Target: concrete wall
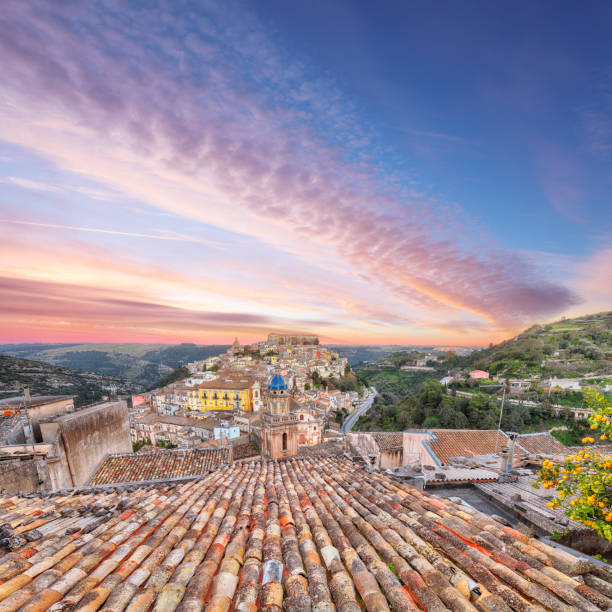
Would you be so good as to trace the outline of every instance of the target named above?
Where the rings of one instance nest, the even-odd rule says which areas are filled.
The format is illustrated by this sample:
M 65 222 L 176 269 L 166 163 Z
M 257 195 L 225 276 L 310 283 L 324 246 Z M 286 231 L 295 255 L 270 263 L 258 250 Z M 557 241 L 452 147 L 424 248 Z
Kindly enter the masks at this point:
M 127 404 L 125 400 L 112 402 L 108 402 L 60 417 L 58 421 L 60 426 L 61 438 L 65 453 L 70 477 L 74 486 L 81 486 L 88 480 L 93 471 L 107 454 L 132 452 Z
M 20 492 L 30 493 L 43 488 L 48 488 L 49 484 L 47 475 L 45 470 L 41 463 L 41 459 L 28 458 L 23 460 L 17 459 L 13 459 L 0 461 L 0 487 L 8 493 L 13 494 Z
M 50 422 L 43 422 L 39 424 L 40 429 L 43 442 L 46 443 L 54 443 L 58 436 L 59 428 L 59 424 L 55 421 Z
M 41 420 L 48 419 L 66 414 L 70 410 L 74 410 L 74 402 L 73 398 L 69 398 L 56 401 L 52 401 L 40 405 L 27 408 L 28 415 L 32 425 L 36 442 L 43 442 L 39 424 Z
M 431 436 L 430 432 L 425 431 L 421 432 L 403 432 L 403 464 L 406 465 L 419 462 L 422 465 L 437 465 L 433 458 L 423 446 L 423 442 L 428 440 Z
M 381 451 L 380 460 L 380 467 L 383 469 L 402 466 L 403 451 L 400 449 L 396 450 L 389 450 Z

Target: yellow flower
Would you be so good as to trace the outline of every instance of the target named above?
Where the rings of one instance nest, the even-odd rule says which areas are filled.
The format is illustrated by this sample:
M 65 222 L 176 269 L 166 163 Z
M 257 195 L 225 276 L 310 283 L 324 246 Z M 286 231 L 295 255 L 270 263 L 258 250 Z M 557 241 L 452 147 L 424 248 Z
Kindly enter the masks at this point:
M 601 508 L 605 508 L 605 503 L 601 502 L 599 502 L 598 505 Z
M 606 515 L 605 520 L 607 522 L 612 522 L 612 512 L 611 512 Z
M 556 505 L 552 502 L 548 502 L 547 504 L 546 502 L 546 506 L 551 507 L 549 508 L 554 508 L 555 506 Z
M 591 424 L 590 427 L 591 430 L 593 430 L 597 429 L 597 425 L 595 424 Z
M 603 433 L 600 437 L 600 441 L 601 439 L 602 441 L 607 439 L 606 435 L 604 434 Z

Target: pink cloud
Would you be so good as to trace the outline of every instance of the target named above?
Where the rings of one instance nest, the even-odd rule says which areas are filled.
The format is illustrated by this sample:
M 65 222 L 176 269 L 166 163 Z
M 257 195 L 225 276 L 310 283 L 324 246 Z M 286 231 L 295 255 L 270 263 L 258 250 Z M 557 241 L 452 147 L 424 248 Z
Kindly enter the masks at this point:
M 338 141 L 363 140 L 351 116 L 337 118 L 324 101 L 322 86 L 303 87 L 296 105 L 294 85 L 304 79 L 299 70 L 285 65 L 269 42 L 256 30 L 246 39 L 243 27 L 222 21 L 220 34 L 215 34 L 210 22 L 191 23 L 188 15 L 166 14 L 163 28 L 157 10 L 144 10 L 128 19 L 124 13 L 85 11 L 73 5 L 68 16 L 60 4 L 34 11 L 24 3 L 13 3 L 0 32 L 0 46 L 11 105 L 0 116 L 19 120 L 20 128 L 6 137 L 49 154 L 64 155 L 59 164 L 94 173 L 120 191 L 137 196 L 154 191 L 155 204 L 179 214 L 248 233 L 306 259 L 338 259 L 354 274 L 374 279 L 373 289 L 401 297 L 411 309 L 471 312 L 495 326 L 514 328 L 522 322 L 562 311 L 579 299 L 561 284 L 542 279 L 524 259 L 496 247 L 466 246 L 460 223 L 451 217 L 437 219 L 437 203 L 402 199 L 402 192 L 371 166 L 353 160 L 362 153 L 338 146 Z M 164 28 L 188 35 L 186 46 L 170 43 L 159 52 L 151 51 L 165 35 Z M 129 172 L 107 162 L 104 151 L 109 150 L 108 158 L 124 157 L 130 161 Z M 576 193 L 557 196 L 560 208 L 575 206 Z M 95 143 L 100 155 L 84 160 L 81 150 Z M 321 124 L 334 127 L 328 134 L 312 126 L 318 112 Z M 123 24 L 131 22 L 129 36 Z

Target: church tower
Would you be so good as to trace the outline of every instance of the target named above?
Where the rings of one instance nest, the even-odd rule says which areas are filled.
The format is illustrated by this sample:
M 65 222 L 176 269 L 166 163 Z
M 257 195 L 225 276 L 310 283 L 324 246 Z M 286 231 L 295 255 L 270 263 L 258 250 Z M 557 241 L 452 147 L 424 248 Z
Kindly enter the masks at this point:
M 275 374 L 269 381 L 265 406 L 262 416 L 262 445 L 261 452 L 264 457 L 274 459 L 296 455 L 298 443 L 298 417 L 290 411 L 290 395 L 283 377 L 279 374 Z
M 268 384 L 268 393 L 267 412 L 274 415 L 289 415 L 289 393 L 287 389 L 286 384 L 283 378 L 280 374 L 275 374 Z

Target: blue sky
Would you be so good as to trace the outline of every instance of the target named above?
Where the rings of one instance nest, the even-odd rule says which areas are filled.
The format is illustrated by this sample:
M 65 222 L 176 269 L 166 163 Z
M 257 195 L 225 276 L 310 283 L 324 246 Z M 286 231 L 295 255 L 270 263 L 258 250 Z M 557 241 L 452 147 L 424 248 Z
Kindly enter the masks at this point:
M 80 3 L 8 1 L 0 21 L 0 59 L 5 69 L 0 98 L 0 204 L 3 340 L 117 340 L 218 342 L 236 334 L 252 340 L 272 329 L 315 331 L 333 342 L 486 343 L 509 336 L 530 323 L 610 308 L 612 151 L 612 6 L 608 3 L 490 3 L 242 2 Z
M 458 201 L 467 213 L 505 231 L 494 233 L 508 247 L 531 249 L 536 241 L 554 252 L 584 254 L 605 243 L 610 220 L 612 177 L 612 44 L 609 33 L 612 22 L 612 5 L 606 3 L 543 2 L 509 6 L 486 2 L 389 3 L 383 8 L 373 3 L 339 2 L 292 4 L 281 2 L 258 3 L 257 12 L 289 54 L 307 58 L 308 69 L 338 85 L 386 148 L 385 163 L 413 176 L 423 188 L 430 188 L 440 200 Z M 563 198 L 559 192 L 557 206 L 546 183 L 567 181 L 581 196 Z

